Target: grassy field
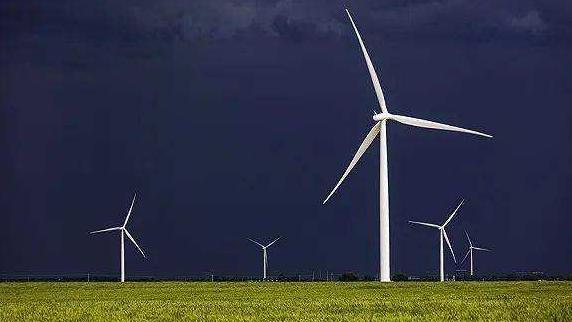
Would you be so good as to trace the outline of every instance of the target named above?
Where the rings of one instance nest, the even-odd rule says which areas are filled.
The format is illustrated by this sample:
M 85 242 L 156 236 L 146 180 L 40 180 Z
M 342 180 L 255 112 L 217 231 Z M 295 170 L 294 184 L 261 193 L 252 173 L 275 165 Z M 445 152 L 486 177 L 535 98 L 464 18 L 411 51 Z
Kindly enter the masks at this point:
M 147 283 L 0 283 L 0 321 L 76 321 L 80 320 L 119 321 L 155 320 L 270 321 L 292 320 L 303 321 L 377 321 L 382 320 L 403 321 L 420 320 L 433 321 L 456 320 L 517 321 L 572 321 L 572 282 L 463 282 L 441 283 L 394 283 L 382 284 L 374 282 L 354 283 L 262 283 L 258 282 L 242 283 L 192 283 L 158 282 Z

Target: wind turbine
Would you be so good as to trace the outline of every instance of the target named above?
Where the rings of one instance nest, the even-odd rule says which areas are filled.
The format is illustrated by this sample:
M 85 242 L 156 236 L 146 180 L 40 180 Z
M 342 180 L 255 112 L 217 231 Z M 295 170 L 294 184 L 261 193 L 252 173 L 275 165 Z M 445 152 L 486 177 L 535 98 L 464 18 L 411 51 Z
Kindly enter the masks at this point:
M 262 248 L 263 252 L 263 280 L 266 280 L 267 276 L 267 264 L 268 266 L 267 257 L 267 248 L 271 246 L 273 244 L 281 238 L 279 237 L 267 245 L 266 246 L 252 239 L 248 238 L 248 240 L 256 244 Z
M 461 263 L 462 265 L 467 258 L 470 254 L 470 275 L 472 276 L 474 275 L 473 256 L 473 250 L 482 251 L 490 251 L 489 249 L 477 247 L 474 247 L 470 238 L 467 232 L 465 230 L 465 233 L 469 243 L 469 249 L 467 253 L 463 259 Z
M 447 243 L 456 264 L 456 259 L 449 239 L 445 230 L 446 225 L 450 222 L 464 202 L 464 200 L 462 200 L 457 207 L 445 222 L 441 226 L 434 224 L 415 221 L 409 221 L 409 223 L 422 225 L 439 229 L 440 233 L 440 281 L 444 281 L 444 259 L 443 242 L 444 238 Z
M 89 233 L 94 234 L 99 233 L 119 230 L 121 233 L 121 282 L 125 282 L 125 263 L 124 252 L 125 254 L 124 247 L 124 236 L 126 235 L 133 243 L 137 248 L 144 258 L 146 258 L 146 255 L 136 242 L 132 235 L 128 231 L 126 227 L 132 211 L 136 196 L 135 192 L 130 208 L 122 226 L 118 227 L 113 227 L 95 231 Z
M 388 111 L 380 83 L 373 65 L 362 40 L 359 32 L 348 10 L 346 9 L 347 14 L 351 22 L 363 53 L 376 95 L 381 112 L 374 115 L 373 119 L 376 123 L 366 136 L 343 175 L 323 203 L 327 202 L 353 168 L 358 161 L 371 144 L 378 134 L 380 135 L 380 276 L 380 281 L 390 281 L 390 250 L 389 227 L 389 200 L 388 169 L 387 165 L 388 161 L 386 123 L 392 120 L 404 124 L 417 127 L 460 132 L 489 137 L 493 136 L 475 131 L 440 123 L 401 115 L 392 114 Z

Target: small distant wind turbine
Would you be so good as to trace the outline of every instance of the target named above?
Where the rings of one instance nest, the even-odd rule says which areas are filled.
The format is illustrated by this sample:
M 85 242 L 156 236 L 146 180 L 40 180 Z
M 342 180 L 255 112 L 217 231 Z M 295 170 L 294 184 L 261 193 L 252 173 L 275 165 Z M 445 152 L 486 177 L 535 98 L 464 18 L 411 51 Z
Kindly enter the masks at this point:
M 267 267 L 268 263 L 267 258 L 267 248 L 271 246 L 273 244 L 281 238 L 279 237 L 273 241 L 272 242 L 265 246 L 262 244 L 252 239 L 248 238 L 248 240 L 256 244 L 262 248 L 263 252 L 263 280 L 266 280 L 267 276 Z
M 393 114 L 388 110 L 382 89 L 381 84 L 363 41 L 349 11 L 346 8 L 346 12 L 353 27 L 364 57 L 373 85 L 381 112 L 374 111 L 373 120 L 375 124 L 371 129 L 359 147 L 350 163 L 338 182 L 323 203 L 325 204 L 335 192 L 350 172 L 378 135 L 380 136 L 380 201 L 380 261 L 379 265 L 380 269 L 379 274 L 380 281 L 390 281 L 390 248 L 389 225 L 389 198 L 388 163 L 387 132 L 386 134 L 387 123 L 394 121 L 403 124 L 416 127 L 458 132 L 466 133 L 491 138 L 492 136 L 487 134 L 454 126 L 402 115 Z
M 144 258 L 146 258 L 146 255 L 136 242 L 132 235 L 128 231 L 126 227 L 132 211 L 136 196 L 135 192 L 129 211 L 122 226 L 109 228 L 104 229 L 91 232 L 89 234 L 94 234 L 99 233 L 119 230 L 121 233 L 121 282 L 125 282 L 125 263 L 124 252 L 125 254 L 124 247 L 124 234 L 132 241 Z
M 455 262 L 456 263 L 455 255 L 445 229 L 446 225 L 450 222 L 464 202 L 464 200 L 462 200 L 457 207 L 445 222 L 441 226 L 434 224 L 415 221 L 409 221 L 409 223 L 422 225 L 431 227 L 439 229 L 440 233 L 440 281 L 444 281 L 444 260 L 443 241 L 444 238 L 447 243 L 452 255 Z
M 469 243 L 469 249 L 467 253 L 463 259 L 461 263 L 462 265 L 467 258 L 470 254 L 470 275 L 472 276 L 474 275 L 473 256 L 473 250 L 482 251 L 490 251 L 489 249 L 477 247 L 474 247 L 470 238 L 467 232 L 465 230 L 465 233 Z

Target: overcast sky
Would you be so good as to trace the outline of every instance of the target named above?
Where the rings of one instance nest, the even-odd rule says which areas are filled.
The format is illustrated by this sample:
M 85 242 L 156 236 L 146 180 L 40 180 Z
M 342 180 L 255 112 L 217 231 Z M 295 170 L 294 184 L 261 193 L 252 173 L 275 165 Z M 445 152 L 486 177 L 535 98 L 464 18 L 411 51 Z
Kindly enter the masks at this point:
M 564 0 L 326 1 L 267 0 L 245 1 L 57 1 L 1 0 L 0 7 L 0 216 L 4 229 L 0 237 L 0 272 L 70 273 L 75 272 L 118 273 L 120 237 L 114 234 L 91 236 L 86 232 L 122 223 L 134 191 L 139 192 L 129 229 L 150 256 L 142 260 L 132 245 L 127 246 L 127 274 L 171 276 L 209 271 L 230 274 L 260 274 L 261 253 L 246 237 L 267 241 L 283 236 L 269 252 L 270 272 L 326 270 L 377 274 L 379 258 L 379 144 L 373 145 L 326 206 L 321 203 L 336 183 L 371 126 L 377 102 L 362 55 L 343 8 L 350 8 L 379 74 L 390 111 L 452 124 L 493 134 L 495 139 L 413 128 L 395 123 L 388 125 L 392 270 L 416 274 L 438 270 L 438 232 L 407 224 L 408 219 L 442 223 L 462 197 L 467 201 L 447 230 L 458 258 L 466 253 L 465 229 L 476 244 L 494 250 L 475 257 L 476 269 L 485 272 L 542 271 L 557 273 L 572 272 L 572 72 L 572 2 Z M 447 257 L 446 269 L 463 268 Z

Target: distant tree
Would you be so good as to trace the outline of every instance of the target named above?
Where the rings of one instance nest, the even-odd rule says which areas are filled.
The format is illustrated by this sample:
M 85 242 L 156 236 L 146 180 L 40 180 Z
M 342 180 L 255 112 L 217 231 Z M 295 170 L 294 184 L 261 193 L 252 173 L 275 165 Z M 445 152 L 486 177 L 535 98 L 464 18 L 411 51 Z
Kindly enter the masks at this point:
M 345 272 L 347 273 L 343 273 L 339 278 L 339 281 L 358 281 L 359 279 L 359 278 L 355 273 L 351 272 Z
M 409 280 L 408 276 L 404 273 L 398 272 L 399 273 L 395 273 L 392 278 L 393 281 L 407 281 Z
M 565 280 L 570 281 L 572 281 L 572 273 L 568 274 L 566 277 L 565 275 Z

